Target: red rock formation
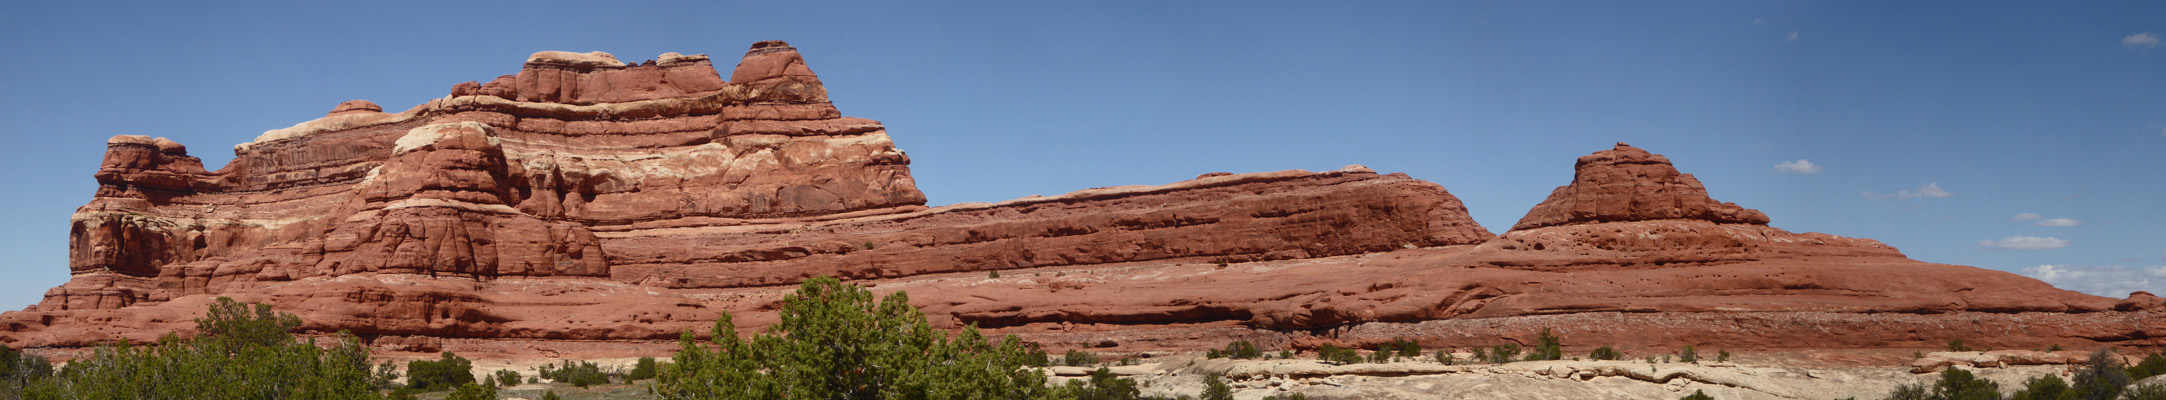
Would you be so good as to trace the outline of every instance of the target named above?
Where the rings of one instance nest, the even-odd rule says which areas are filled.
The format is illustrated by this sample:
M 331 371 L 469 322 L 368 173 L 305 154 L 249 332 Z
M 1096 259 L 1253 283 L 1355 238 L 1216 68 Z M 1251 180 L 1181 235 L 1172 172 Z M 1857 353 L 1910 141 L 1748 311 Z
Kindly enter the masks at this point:
M 1712 200 L 1700 182 L 1691 175 L 1678 172 L 1665 156 L 1655 155 L 1621 142 L 1613 149 L 1578 158 L 1573 183 L 1555 190 L 1549 198 L 1534 208 L 1512 228 L 1516 230 L 1581 223 L 1682 219 L 1699 220 L 1720 223 L 1767 224 L 1769 219 L 1758 211 Z
M 518 74 L 453 86 L 452 95 L 393 114 L 361 99 L 339 105 L 322 118 L 263 133 L 219 171 L 207 171 L 176 142 L 135 136 L 114 137 L 98 174 L 99 193 L 72 218 L 70 282 L 48 292 L 34 311 L 0 313 L 0 342 L 13 346 L 77 346 L 191 330 L 190 318 L 216 295 L 263 302 L 304 317 L 303 329 L 388 337 L 385 348 L 433 348 L 430 338 L 657 339 L 704 329 L 726 311 L 748 330 L 773 322 L 775 305 L 795 282 L 816 275 L 838 275 L 887 291 L 904 290 L 942 326 L 971 323 L 1058 346 L 1192 347 L 1221 345 L 1229 333 L 1285 338 L 1349 327 L 1372 330 L 1447 321 L 1616 313 L 1651 316 L 1618 329 L 1579 333 L 1614 341 L 1692 313 L 1752 315 L 1771 329 L 1809 329 L 1808 315 L 1897 314 L 1921 318 L 1887 326 L 1946 326 L 1968 313 L 2038 313 L 2098 323 L 2065 325 L 2051 334 L 2138 345 L 2161 335 L 2156 312 L 2107 313 L 2114 300 L 2068 292 L 2009 273 L 1917 262 L 1874 240 L 1782 231 L 1759 212 L 1710 199 L 1699 182 L 1660 156 L 1623 145 L 1579 159 L 1576 177 L 1502 236 L 1476 225 L 1456 198 L 1436 184 L 1356 166 L 1328 172 L 1214 173 L 1167 185 L 1100 188 L 1053 196 L 927 208 L 909 173 L 909 162 L 878 121 L 841 116 L 800 53 L 783 42 L 759 42 L 724 82 L 705 56 L 668 54 L 636 65 L 603 53 L 536 52 Z M 1898 343 L 1906 333 L 1857 328 L 1855 341 Z M 1744 343 L 1765 339 L 1716 329 L 1706 336 Z M 2130 297 L 2129 312 L 2160 302 Z M 2045 340 L 2038 336 L 2005 335 L 2007 343 Z
M 2113 309 L 2119 311 L 2133 311 L 2166 310 L 2166 299 L 2163 299 L 2146 291 L 2136 291 L 2129 294 L 2127 298 L 2118 302 L 2114 305 Z

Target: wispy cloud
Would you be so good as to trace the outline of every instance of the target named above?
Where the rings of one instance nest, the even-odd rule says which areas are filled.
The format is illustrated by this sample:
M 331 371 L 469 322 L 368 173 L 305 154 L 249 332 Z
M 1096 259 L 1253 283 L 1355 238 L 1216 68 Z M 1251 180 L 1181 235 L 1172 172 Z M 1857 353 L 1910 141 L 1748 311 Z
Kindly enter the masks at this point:
M 2144 32 L 2126 36 L 2121 40 L 2121 44 L 2132 49 L 2141 50 L 2161 46 L 2162 44 L 2159 37 L 2148 32 Z
M 2131 268 L 2122 266 L 2092 267 L 2053 265 L 2042 265 L 2022 270 L 2021 274 L 2052 284 L 2057 287 L 2102 296 L 2120 298 L 2138 290 L 2162 293 L 2166 285 L 2166 266 Z
M 1800 32 L 1796 31 L 1790 31 L 1786 36 L 1786 40 L 1790 42 L 1797 42 L 1799 39 Z
M 1904 190 L 1893 193 L 1878 193 L 1870 191 L 1860 191 L 1861 197 L 1878 200 L 1885 199 L 1891 199 L 1906 200 L 1928 198 L 1940 198 L 1951 197 L 1956 194 L 1942 189 L 1934 182 L 1914 189 Z
M 1995 240 L 1983 240 L 1978 242 L 1978 246 L 1982 248 L 1993 249 L 2022 250 L 2048 250 L 2066 248 L 2071 242 L 2067 240 L 2051 237 L 2019 236 L 2021 235 Z
M 2071 227 L 2081 225 L 2082 221 L 2070 218 L 2053 218 L 2037 221 L 2035 225 L 2043 227 Z
M 2043 216 L 2039 214 L 2034 213 L 2024 212 L 2015 215 L 2012 219 L 2016 221 L 2023 221 L 2038 220 L 2043 218 Z
M 1777 163 L 1774 167 L 1775 172 L 1779 173 L 1802 174 L 1814 174 L 1822 171 L 1822 167 L 1816 165 L 1805 159 L 1798 159 L 1800 160 Z
M 1765 19 L 1756 19 L 1752 21 L 1755 26 L 1763 26 L 1767 25 Z

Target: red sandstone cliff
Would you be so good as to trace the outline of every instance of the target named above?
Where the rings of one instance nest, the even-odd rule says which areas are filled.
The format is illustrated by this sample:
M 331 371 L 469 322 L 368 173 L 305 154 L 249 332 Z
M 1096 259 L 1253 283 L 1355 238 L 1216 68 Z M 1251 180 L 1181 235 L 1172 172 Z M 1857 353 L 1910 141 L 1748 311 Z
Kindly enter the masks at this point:
M 741 327 L 763 326 L 787 286 L 807 277 L 832 274 L 890 290 L 905 290 L 941 324 L 974 323 L 1052 343 L 1147 343 L 1176 348 L 1225 339 L 1203 331 L 1294 332 L 1387 323 L 1600 313 L 1719 313 L 1787 321 L 1784 313 L 1892 313 L 1915 317 L 1858 340 L 1882 345 L 1967 313 L 2049 313 L 2087 321 L 2002 337 L 2008 343 L 2074 338 L 2130 343 L 2166 335 L 2156 311 L 2113 313 L 2114 300 L 2070 292 L 2005 272 L 1918 262 L 1877 241 L 1777 230 L 1763 213 L 1710 199 L 1704 186 L 1661 156 L 1625 145 L 1579 158 L 1575 177 L 1502 236 L 1476 225 L 1456 198 L 1436 184 L 1355 166 L 1336 171 L 1211 174 L 1167 185 L 1102 188 L 995 203 L 926 207 L 908 172 L 909 161 L 877 121 L 842 116 L 827 100 L 824 86 L 793 47 L 773 41 L 756 43 L 725 81 L 705 56 L 669 54 L 634 65 L 604 53 L 536 52 L 516 75 L 454 85 L 450 95 L 395 114 L 360 99 L 339 105 L 322 118 L 263 133 L 221 170 L 208 171 L 178 143 L 138 136 L 114 136 L 97 176 L 99 191 L 72 219 L 70 279 L 31 310 L 0 314 L 0 342 L 13 346 L 77 346 L 191 329 L 189 318 L 215 295 L 268 303 L 304 317 L 304 329 L 378 335 L 559 339 L 649 339 L 701 331 L 724 311 L 738 313 Z

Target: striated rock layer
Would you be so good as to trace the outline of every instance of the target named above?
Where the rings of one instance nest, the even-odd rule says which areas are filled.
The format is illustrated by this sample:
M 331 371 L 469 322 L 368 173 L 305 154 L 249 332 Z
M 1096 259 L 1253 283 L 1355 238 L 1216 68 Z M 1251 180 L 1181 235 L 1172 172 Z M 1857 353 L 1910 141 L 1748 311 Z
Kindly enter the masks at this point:
M 1715 328 L 1699 335 L 1663 325 L 1690 315 L 1729 315 L 1763 329 L 1804 331 L 1845 315 L 1900 315 L 1892 324 L 1844 324 L 1848 344 L 1914 344 L 1922 326 L 1950 326 L 1992 315 L 2044 314 L 2092 323 L 1966 339 L 1982 345 L 2082 341 L 2154 346 L 2162 331 L 2155 297 L 2119 301 L 2067 291 L 2005 272 L 1913 261 L 1878 241 L 1775 229 L 1763 213 L 1710 199 L 1701 183 L 1660 156 L 1625 145 L 1580 158 L 1574 178 L 1502 236 L 1478 226 L 1457 199 L 1437 184 L 1354 166 L 1327 172 L 1214 173 L 1166 185 L 1100 188 L 999 202 L 926 207 L 901 153 L 878 121 L 841 116 L 797 49 L 772 40 L 755 44 L 725 81 L 706 56 L 671 54 L 632 64 L 605 53 L 536 52 L 517 74 L 455 85 L 449 95 L 394 114 L 361 99 L 340 104 L 322 118 L 263 133 L 222 169 L 208 172 L 182 145 L 160 138 L 117 136 L 109 140 L 95 198 L 72 217 L 70 267 L 74 277 L 29 310 L 0 314 L 0 342 L 12 346 L 78 346 L 192 330 L 191 319 L 216 295 L 267 303 L 302 316 L 307 331 L 351 331 L 401 349 L 428 337 L 547 339 L 656 339 L 704 329 L 727 311 L 747 330 L 765 326 L 790 285 L 815 275 L 841 276 L 886 291 L 904 290 L 941 325 L 975 324 L 1055 346 L 1187 349 L 1245 336 L 1304 346 L 1335 340 L 1366 344 L 1394 326 L 1456 320 L 1450 332 L 1414 329 L 1409 337 L 1442 344 L 1507 337 L 1505 331 L 1467 333 L 1469 322 L 1560 315 L 1648 315 L 1604 330 L 1559 330 L 1629 346 L 1637 330 L 1668 329 L 1643 345 L 1696 341 L 1770 343 L 1765 336 Z

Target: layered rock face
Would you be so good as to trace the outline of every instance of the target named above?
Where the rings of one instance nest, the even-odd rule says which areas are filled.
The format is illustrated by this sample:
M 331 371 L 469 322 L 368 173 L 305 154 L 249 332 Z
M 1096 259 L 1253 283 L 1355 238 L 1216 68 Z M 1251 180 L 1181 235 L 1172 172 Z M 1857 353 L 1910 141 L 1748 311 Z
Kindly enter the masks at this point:
M 724 81 L 705 56 L 670 54 L 636 65 L 603 53 L 539 52 L 517 74 L 454 85 L 451 95 L 396 114 L 361 99 L 339 104 L 323 118 L 268 132 L 235 148 L 236 159 L 219 171 L 207 171 L 176 142 L 132 136 L 111 139 L 97 197 L 74 216 L 71 265 L 76 278 L 50 291 L 35 311 L 4 317 L 8 342 L 85 344 L 117 337 L 97 334 L 117 325 L 147 333 L 187 321 L 184 310 L 211 295 L 266 301 L 302 314 L 312 329 L 378 334 L 552 338 L 644 338 L 700 329 L 719 312 L 759 306 L 691 300 L 718 291 L 780 289 L 812 275 L 836 275 L 859 279 L 912 277 L 941 273 L 1164 260 L 1252 261 L 1340 256 L 1409 247 L 1473 244 L 1491 237 L 1444 188 L 1400 175 L 1382 175 L 1356 166 L 1341 171 L 1210 175 L 1170 185 L 1105 188 L 998 203 L 927 208 L 908 172 L 909 158 L 895 147 L 878 121 L 841 116 L 801 54 L 783 42 L 759 42 Z M 621 314 L 649 306 L 652 315 Z
M 263 133 L 221 170 L 208 171 L 177 142 L 140 136 L 114 136 L 99 172 L 97 196 L 72 217 L 70 279 L 30 310 L 0 314 L 0 342 L 12 346 L 78 346 L 192 330 L 191 318 L 216 296 L 263 302 L 304 317 L 304 330 L 351 332 L 393 343 L 406 336 L 555 340 L 658 339 L 705 329 L 726 311 L 746 330 L 765 326 L 790 286 L 813 275 L 840 276 L 884 292 L 904 290 L 943 327 L 969 323 L 1054 346 L 1191 349 L 1242 336 L 1302 343 L 1373 340 L 1376 330 L 1422 332 L 1439 321 L 1479 321 L 1552 315 L 1733 315 L 1778 329 L 1807 329 L 1805 315 L 1900 314 L 1885 333 L 1861 328 L 1860 343 L 1902 343 L 1901 332 L 1942 332 L 1971 313 L 2042 314 L 2100 323 L 2063 325 L 2051 337 L 2143 345 L 2166 334 L 2147 299 L 2116 301 L 2070 292 L 2009 273 L 1913 261 L 1878 241 L 1779 230 L 1760 212 L 1712 200 L 1701 183 L 1660 156 L 1625 145 L 1579 158 L 1575 177 L 1502 236 L 1474 223 L 1459 200 L 1437 184 L 1357 166 L 1322 172 L 1213 173 L 1166 185 L 1099 188 L 999 202 L 926 207 L 902 153 L 878 121 L 841 116 L 799 51 L 782 42 L 755 43 L 725 81 L 705 56 L 672 54 L 630 64 L 605 53 L 536 52 L 517 74 L 455 85 L 449 95 L 394 114 L 360 99 L 338 105 L 322 118 Z M 1769 341 L 1728 329 L 1694 334 L 1673 329 L 1648 344 L 1685 337 L 1745 344 Z M 1438 344 L 1503 338 L 1503 332 L 1414 334 Z M 1628 341 L 1635 325 L 1576 333 Z M 2042 344 L 2047 334 L 1967 339 Z
M 1575 181 L 1532 210 L 1519 227 L 1477 245 L 1424 247 L 1361 255 L 1233 264 L 1229 267 L 1177 263 L 1097 269 L 1086 273 L 939 285 L 901 284 L 930 311 L 1058 347 L 1098 347 L 1108 337 L 1121 338 L 1120 349 L 1196 349 L 1241 337 L 1275 347 L 1310 348 L 1325 343 L 1366 346 L 1399 339 L 1415 339 L 1430 347 L 1465 348 L 1528 341 L 1546 328 L 1573 344 L 1667 351 L 1686 345 L 1744 348 L 1823 347 L 1934 347 L 1954 338 L 2019 348 L 2099 344 L 2159 346 L 2166 331 L 2166 312 L 2113 313 L 2106 310 L 2154 302 L 2147 292 L 2121 301 L 2069 291 L 2007 272 L 1915 261 L 1877 241 L 1814 233 L 1794 233 L 1771 227 L 1763 213 L 1710 199 L 1699 183 L 1660 156 L 1623 144 L 1579 159 Z M 1347 328 L 1323 336 L 1299 333 L 1332 326 Z

